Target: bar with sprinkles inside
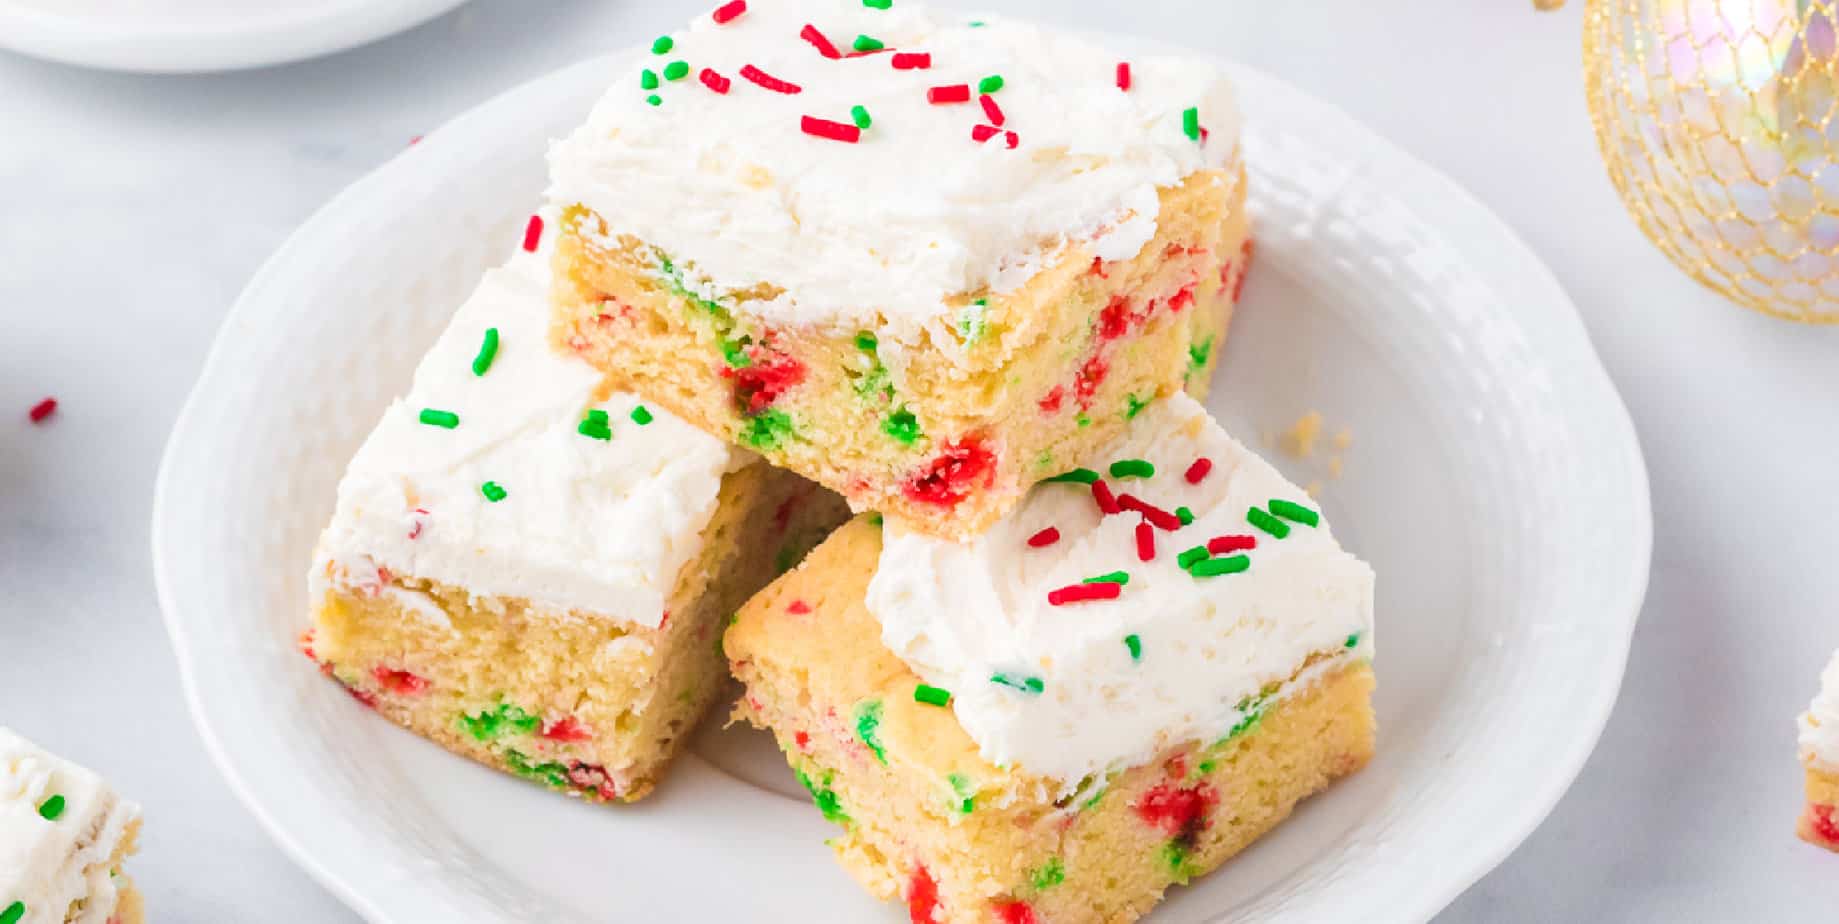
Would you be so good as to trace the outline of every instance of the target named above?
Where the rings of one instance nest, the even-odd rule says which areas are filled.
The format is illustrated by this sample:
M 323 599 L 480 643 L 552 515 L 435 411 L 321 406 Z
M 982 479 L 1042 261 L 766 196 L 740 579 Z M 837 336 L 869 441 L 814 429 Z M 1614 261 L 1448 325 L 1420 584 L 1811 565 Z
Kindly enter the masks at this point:
M 590 365 L 551 349 L 546 338 L 549 248 L 528 240 L 507 265 L 489 272 L 421 363 L 408 395 L 392 404 L 345 473 L 334 518 L 322 534 L 309 578 L 312 626 L 299 640 L 302 651 L 365 707 L 464 756 L 588 801 L 630 802 L 648 794 L 699 717 L 727 683 L 718 634 L 733 609 L 811 546 L 846 515 L 840 498 L 788 472 L 771 468 L 634 396 L 613 391 Z
M 771 731 L 826 818 L 843 829 L 830 843 L 842 865 L 878 898 L 905 900 L 915 922 L 1122 922 L 1146 913 L 1170 886 L 1209 872 L 1284 819 L 1298 801 L 1362 767 L 1373 753 L 1373 572 L 1340 547 L 1305 493 L 1224 432 L 1194 400 L 1179 393 L 1145 407 L 1107 446 L 1038 484 L 989 530 L 965 542 L 936 538 L 897 521 L 857 517 L 741 609 L 725 639 L 732 670 L 747 688 L 736 714 Z M 1267 520 L 1293 527 L 1281 538 L 1257 525 Z M 1187 517 L 1153 515 L 1174 507 Z
M 551 149 L 549 199 L 559 214 L 554 342 L 681 419 L 843 494 L 855 510 L 874 510 L 930 535 L 963 539 L 989 528 L 1040 479 L 1111 440 L 1144 405 L 1179 391 L 1204 392 L 1251 254 L 1236 106 L 1230 85 L 1211 63 L 1167 56 L 1127 61 L 1084 40 L 1013 19 L 970 21 L 911 2 L 752 0 L 718 6 L 606 76 L 609 88 L 583 125 Z

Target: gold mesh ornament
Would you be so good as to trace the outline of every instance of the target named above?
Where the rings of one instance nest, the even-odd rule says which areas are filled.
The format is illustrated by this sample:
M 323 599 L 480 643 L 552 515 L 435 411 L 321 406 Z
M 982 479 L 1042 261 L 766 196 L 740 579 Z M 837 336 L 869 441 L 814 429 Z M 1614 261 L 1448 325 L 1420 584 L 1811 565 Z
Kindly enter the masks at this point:
M 1585 92 L 1603 160 L 1627 209 L 1647 237 L 1693 278 L 1747 307 L 1787 319 L 1839 324 L 1839 121 L 1836 117 L 1835 33 L 1839 30 L 1839 0 L 1589 0 L 1584 19 Z

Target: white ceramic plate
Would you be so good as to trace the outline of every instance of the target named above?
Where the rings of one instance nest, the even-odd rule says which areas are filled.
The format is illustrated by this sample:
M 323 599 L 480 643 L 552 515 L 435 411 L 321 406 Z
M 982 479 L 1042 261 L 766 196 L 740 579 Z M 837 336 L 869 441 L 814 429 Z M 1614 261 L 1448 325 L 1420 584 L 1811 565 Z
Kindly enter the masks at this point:
M 462 4 L 466 0 L 0 0 L 0 47 L 60 62 L 99 68 L 139 72 L 184 73 L 231 70 L 292 62 L 350 48 L 408 29 Z
M 1267 76 L 1234 66 L 1245 110 L 1259 250 L 1211 407 L 1236 431 L 1259 439 L 1313 408 L 1354 433 L 1341 478 L 1327 478 L 1325 458 L 1279 460 L 1298 482 L 1318 481 L 1341 536 L 1378 569 L 1380 754 L 1367 770 L 1318 799 L 1219 874 L 1173 892 L 1154 920 L 1424 921 L 1499 861 L 1550 811 L 1593 746 L 1615 698 L 1647 577 L 1651 532 L 1645 469 L 1627 416 L 1564 292 L 1512 232 L 1458 188 L 1327 106 Z M 762 735 L 708 727 L 653 798 L 635 807 L 596 810 L 450 756 L 366 713 L 293 649 L 305 621 L 303 575 L 345 462 L 481 271 L 508 253 L 542 187 L 544 141 L 569 129 L 618 70 L 607 60 L 573 67 L 506 94 L 452 123 L 348 190 L 307 223 L 261 270 L 229 316 L 167 449 L 153 519 L 159 591 L 195 718 L 217 762 L 240 797 L 304 867 L 373 922 L 899 920 L 899 909 L 872 904 L 833 863 L 822 841 L 831 833 Z

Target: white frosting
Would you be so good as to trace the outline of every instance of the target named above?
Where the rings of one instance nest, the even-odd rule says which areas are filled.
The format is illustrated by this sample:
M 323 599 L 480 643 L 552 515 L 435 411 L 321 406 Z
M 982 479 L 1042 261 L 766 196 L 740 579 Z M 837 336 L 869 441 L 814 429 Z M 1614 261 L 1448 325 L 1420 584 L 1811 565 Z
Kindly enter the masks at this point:
M 629 416 L 640 400 L 624 393 L 593 402 L 600 377 L 584 362 L 552 352 L 546 341 L 548 271 L 546 254 L 519 254 L 505 266 L 489 272 L 418 367 L 410 393 L 392 404 L 349 466 L 340 487 L 336 514 L 320 539 L 311 581 L 316 597 L 329 581 L 370 593 L 385 592 L 381 569 L 466 589 L 474 595 L 525 598 L 541 608 L 593 614 L 656 628 L 680 570 L 696 553 L 715 508 L 722 475 L 754 458 L 702 433 L 654 405 L 645 405 L 654 418 L 642 427 Z M 613 437 L 605 442 L 577 432 L 589 408 L 605 409 Z M 475 375 L 471 366 L 488 328 L 499 330 L 498 353 L 484 376 Z M 439 626 L 447 622 L 427 595 L 396 589 L 400 601 Z M 424 407 L 454 412 L 460 423 L 450 430 L 418 421 Z M 490 502 L 481 491 L 488 479 L 507 492 L 502 501 Z
M 1287 539 L 1275 539 L 1247 523 L 1247 510 L 1281 498 L 1313 507 L 1305 493 L 1221 430 L 1191 398 L 1178 394 L 1148 406 L 1103 457 L 1083 463 L 1102 472 L 1114 459 L 1147 458 L 1157 470 L 1148 480 L 1107 478 L 1108 485 L 1169 511 L 1187 505 L 1195 519 L 1177 531 L 1156 531 L 1154 560 L 1139 562 L 1135 542 L 1136 513 L 1102 517 L 1087 486 L 1043 483 L 990 531 L 966 544 L 929 538 L 888 522 L 878 570 L 868 589 L 867 607 L 881 621 L 883 642 L 926 681 L 952 691 L 955 715 L 988 761 L 1059 781 L 1068 791 L 1086 777 L 1148 762 L 1169 745 L 1222 738 L 1258 707 L 1246 702 L 1268 684 L 1285 682 L 1317 652 L 1335 653 L 1329 664 L 1370 656 L 1374 575 L 1369 567 L 1338 546 L 1325 519 L 1315 528 L 1293 523 Z M 1177 564 L 1177 554 L 1219 535 L 1256 535 L 1248 571 L 1205 578 L 1192 577 Z M 1048 591 L 1120 569 L 1130 576 L 1117 599 L 1051 606 Z M 993 675 L 1040 678 L 1043 690 L 1035 695 L 992 682 Z M 1183 473 L 1200 456 L 1212 460 L 1212 471 L 1196 486 Z M 1055 544 L 1032 549 L 1026 539 L 1051 525 L 1061 536 Z M 1137 636 L 1142 657 L 1133 660 L 1124 638 Z
M 121 799 L 99 775 L 47 752 L 10 730 L 0 726 L 0 911 L 17 901 L 26 905 L 22 924 L 61 924 L 67 920 L 83 924 L 104 924 L 115 912 L 120 895 L 107 865 L 140 812 L 138 805 Z M 64 798 L 64 808 L 53 821 L 42 818 L 41 807 L 55 795 Z M 73 903 L 83 902 L 81 914 L 66 918 Z
M 1808 711 L 1799 718 L 1799 752 L 1803 763 L 1829 773 L 1839 773 L 1839 651 L 1836 651 L 1821 675 L 1821 692 L 1811 701 Z
M 1221 167 L 1235 158 L 1238 116 L 1229 86 L 1211 64 L 1167 57 L 1131 59 L 1132 89 L 1116 87 L 1117 54 L 1025 22 L 991 17 L 975 28 L 964 15 L 898 0 L 885 12 L 852 0 L 749 0 L 745 14 L 722 26 L 705 14 L 673 37 L 672 50 L 624 61 L 586 124 L 550 150 L 552 202 L 588 204 L 609 222 L 609 230 L 658 246 L 686 271 L 686 283 L 708 297 L 769 282 L 784 291 L 776 299 L 736 305 L 777 322 L 879 330 L 889 339 L 911 343 L 921 328 L 948 326 L 947 297 L 983 291 L 1010 292 L 1035 274 L 1067 243 L 1091 243 L 1106 260 L 1135 256 L 1156 231 L 1157 191 L 1204 167 Z M 895 51 L 931 54 L 929 70 L 896 70 L 890 52 L 828 60 L 799 36 L 809 22 L 847 54 L 857 35 L 869 35 Z M 975 91 L 990 74 L 1005 80 L 993 97 L 1020 144 L 1011 151 L 1002 136 L 976 144 L 970 131 L 988 120 Z M 865 106 L 874 121 L 855 145 L 813 137 L 800 129 L 805 114 L 848 124 L 855 105 Z M 673 60 L 690 64 L 689 76 L 648 92 L 639 86 L 642 67 L 660 73 Z M 747 63 L 803 89 L 794 95 L 769 91 L 740 76 Z M 972 100 L 947 106 L 928 103 L 928 87 L 968 83 Z M 1183 111 L 1196 106 L 1208 140 L 1199 144 L 1184 133 Z M 710 91 L 697 76 L 707 66 L 732 81 L 726 95 Z

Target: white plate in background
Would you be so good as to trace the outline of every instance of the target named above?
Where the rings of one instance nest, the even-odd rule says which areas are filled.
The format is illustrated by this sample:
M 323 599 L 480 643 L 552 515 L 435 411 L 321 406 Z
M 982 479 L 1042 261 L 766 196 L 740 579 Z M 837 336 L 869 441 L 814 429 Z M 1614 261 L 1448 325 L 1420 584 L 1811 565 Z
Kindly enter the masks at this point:
M 1458 188 L 1330 107 L 1270 77 L 1231 63 L 1245 112 L 1258 254 L 1209 407 L 1301 483 L 1317 482 L 1341 538 L 1377 568 L 1379 753 L 1367 770 L 1301 806 L 1294 818 L 1216 874 L 1173 891 L 1151 921 L 1424 921 L 1501 860 L 1546 816 L 1589 754 L 1615 699 L 1647 576 L 1651 536 L 1646 474 L 1633 430 L 1569 300 L 1537 258 L 1488 211 Z M 166 451 L 153 514 L 154 557 L 160 595 L 195 720 L 231 787 L 300 864 L 372 922 L 901 920 L 904 908 L 875 905 L 832 861 L 822 841 L 831 833 L 763 736 L 707 727 L 651 799 L 633 807 L 593 808 L 454 757 L 364 711 L 293 648 L 306 619 L 304 573 L 344 464 L 482 270 L 508 254 L 543 186 L 545 140 L 567 131 L 620 70 L 606 58 L 563 70 L 492 100 L 433 134 L 325 206 L 261 269 L 228 317 Z M 1288 459 L 1264 442 L 1310 408 L 1354 435 L 1340 477 L 1330 477 L 1324 457 Z
M 293 62 L 350 48 L 403 31 L 461 5 L 466 0 L 0 0 L 0 48 L 51 60 L 101 69 L 156 73 L 188 73 L 232 70 Z

